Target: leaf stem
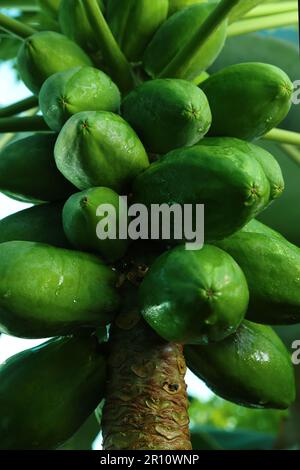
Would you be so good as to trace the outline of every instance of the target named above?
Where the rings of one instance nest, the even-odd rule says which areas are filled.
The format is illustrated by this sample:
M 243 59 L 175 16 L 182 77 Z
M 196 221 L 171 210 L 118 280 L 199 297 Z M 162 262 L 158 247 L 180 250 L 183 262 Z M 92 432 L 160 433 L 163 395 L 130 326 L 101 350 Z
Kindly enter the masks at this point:
M 38 7 L 35 0 L 0 0 L 0 8 L 13 9 L 17 9 L 23 11 L 38 11 Z
M 277 128 L 273 129 L 262 137 L 265 140 L 269 140 L 283 144 L 287 144 L 291 145 L 300 146 L 300 133 L 289 131 L 282 129 Z
M 50 131 L 42 116 L 29 116 L 25 117 L 16 117 L 0 118 L 0 133 L 19 132 L 30 132 L 35 131 L 39 132 Z
M 300 165 L 300 152 L 298 148 L 293 145 L 287 144 L 279 144 L 286 153 L 290 159 L 298 165 Z
M 34 96 L 31 96 L 13 104 L 2 108 L 0 108 L 0 118 L 3 118 L 12 116 L 17 115 L 23 112 L 38 106 L 38 98 Z
M 173 59 L 165 68 L 161 73 L 159 77 L 179 77 L 183 76 L 183 73 L 196 51 L 198 51 L 214 32 L 227 17 L 231 11 L 239 2 L 239 0 L 222 0 L 207 18 L 187 44 L 186 43 Z
M 119 86 L 124 93 L 130 90 L 134 87 L 134 82 L 131 65 L 127 60 L 116 41 L 99 7 L 97 0 L 85 0 L 83 4 L 86 14 L 94 31 L 95 37 L 102 51 L 110 73 L 112 78 Z
M 33 34 L 37 32 L 37 31 L 29 26 L 24 24 L 21 22 L 1 13 L 0 14 L 0 29 L 3 29 L 8 32 L 22 39 L 25 39 Z
M 256 18 L 247 19 L 239 21 L 230 25 L 228 29 L 228 37 L 231 37 L 269 29 L 273 29 L 286 26 L 296 25 L 298 22 L 298 12 L 296 11 L 286 13 L 278 14 Z
M 299 10 L 298 9 L 298 5 L 297 1 L 287 1 L 289 2 L 276 3 L 272 3 L 260 5 L 256 7 L 247 13 L 245 15 L 242 19 L 245 20 L 243 19 L 255 18 L 263 16 L 267 16 L 275 14 L 290 12 Z

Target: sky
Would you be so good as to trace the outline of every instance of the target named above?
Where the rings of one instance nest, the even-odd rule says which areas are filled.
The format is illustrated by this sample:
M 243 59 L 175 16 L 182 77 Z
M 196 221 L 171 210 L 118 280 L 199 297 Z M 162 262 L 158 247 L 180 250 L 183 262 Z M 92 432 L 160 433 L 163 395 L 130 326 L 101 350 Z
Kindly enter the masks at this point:
M 15 75 L 12 70 L 10 64 L 5 63 L 0 65 L 0 107 L 13 103 L 30 95 L 30 93 L 24 85 L 16 80 Z M 2 335 L 0 338 L 0 363 L 4 361 L 12 355 L 23 350 L 38 345 L 46 340 L 26 340 Z M 205 384 L 198 379 L 189 371 L 188 372 L 186 378 L 189 394 L 205 400 L 210 398 L 212 394 Z M 0 193 L 0 219 L 31 206 L 29 204 L 24 204 L 9 198 Z

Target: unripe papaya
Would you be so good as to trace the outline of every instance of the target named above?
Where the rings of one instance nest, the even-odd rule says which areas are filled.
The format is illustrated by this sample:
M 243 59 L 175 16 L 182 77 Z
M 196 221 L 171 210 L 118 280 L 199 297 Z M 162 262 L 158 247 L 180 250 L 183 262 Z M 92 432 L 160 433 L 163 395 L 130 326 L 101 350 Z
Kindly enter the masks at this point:
M 226 136 L 249 140 L 257 139 L 275 127 L 285 118 L 289 111 L 292 103 L 293 85 L 286 73 L 277 67 L 262 63 L 243 63 L 231 65 L 212 75 L 199 85 L 207 96 L 212 112 L 212 125 L 209 132 L 210 136 Z
M 61 0 L 59 10 L 59 21 L 62 32 L 68 37 L 80 45 L 80 47 L 88 53 L 94 54 L 99 51 L 99 46 L 92 28 L 86 15 L 84 8 L 84 0 Z M 104 8 L 102 0 L 98 0 L 98 4 L 103 12 Z
M 93 411 L 103 398 L 106 378 L 106 365 L 104 357 L 94 337 L 67 337 L 53 339 L 34 348 L 15 355 L 0 366 L 0 405 L 1 409 L 0 424 L 0 450 L 53 450 L 72 436 Z
M 269 237 L 281 239 L 279 240 L 283 241 L 287 241 L 285 237 L 275 230 L 271 228 L 263 223 L 255 219 L 253 219 L 245 225 L 241 230 L 241 232 L 254 233 L 258 233 L 263 234 Z
M 128 239 L 118 239 L 119 227 L 119 211 L 123 209 L 119 202 L 119 195 L 109 188 L 101 187 L 96 187 L 75 194 L 69 198 L 64 207 L 63 212 L 63 224 L 66 235 L 70 242 L 75 248 L 87 251 L 92 251 L 99 254 L 105 260 L 109 262 L 114 262 L 123 257 L 126 252 L 129 245 Z M 99 238 L 98 227 L 102 222 L 102 235 L 106 233 L 108 237 L 104 239 Z M 107 232 L 108 227 L 106 226 L 113 222 L 113 231 L 115 228 L 115 233 Z M 124 207 L 122 215 L 127 222 L 127 212 Z M 114 209 L 114 213 L 107 217 L 107 211 Z M 99 210 L 103 204 L 103 209 Z M 107 208 L 109 204 L 112 208 Z
M 118 112 L 120 107 L 120 93 L 117 87 L 107 75 L 99 70 L 92 67 L 79 67 L 54 74 L 46 80 L 41 89 L 39 96 L 39 102 L 41 111 L 46 122 L 51 129 L 58 131 L 62 128 L 65 122 L 73 115 L 82 111 L 105 111 Z
M 42 204 L 20 211 L 0 220 L 0 243 L 11 241 L 30 241 L 48 244 L 63 248 L 70 248 L 70 244 L 67 239 L 64 232 L 62 222 L 62 211 L 63 205 L 60 203 L 50 203 L 48 204 Z
M 118 295 L 115 288 L 116 282 L 116 274 L 97 257 L 90 254 L 53 247 L 49 245 L 23 241 L 12 241 L 0 244 L 0 331 L 16 336 L 28 338 L 40 338 L 71 333 L 80 327 L 103 325 L 111 322 L 119 303 Z
M 47 201 L 55 201 L 69 197 L 76 189 L 57 169 L 54 158 L 54 146 L 56 139 L 56 135 L 50 134 L 36 134 L 14 142 L 4 147 L 0 154 L 0 190 L 8 196 L 21 201 L 33 203 Z
M 109 112 L 92 111 L 78 113 L 69 119 L 62 129 L 55 145 L 55 157 L 57 166 L 61 173 L 79 189 L 83 190 L 93 186 L 105 186 L 120 192 L 128 188 L 133 180 L 138 174 L 149 166 L 148 157 L 142 144 L 132 128 L 119 116 Z
M 149 44 L 144 55 L 143 62 L 145 71 L 153 78 L 161 77 L 165 69 L 176 56 L 178 52 L 189 42 L 198 31 L 200 27 L 215 7 L 215 4 L 208 4 L 204 3 L 192 5 L 180 11 L 168 18 L 158 30 Z M 181 69 L 179 74 L 175 74 L 177 78 L 192 80 L 198 76 L 212 64 L 220 52 L 226 39 L 227 21 L 224 21 L 221 25 L 191 59 L 186 67 Z
M 177 149 L 160 158 L 135 180 L 133 191 L 135 201 L 144 204 L 149 207 L 153 204 L 190 204 L 194 207 L 198 204 L 204 204 L 205 216 L 205 236 L 206 242 L 224 238 L 226 234 L 231 234 L 238 230 L 257 214 L 264 209 L 269 202 L 270 186 L 261 166 L 257 160 L 238 149 L 224 149 L 220 146 L 213 146 L 202 144 L 187 148 Z
M 168 16 L 170 16 L 177 12 L 178 11 L 191 5 L 196 4 L 203 3 L 207 3 L 207 0 L 169 0 L 169 5 Z
M 291 324 L 300 322 L 300 249 L 286 240 L 279 234 L 260 223 L 256 221 L 246 226 L 242 230 L 216 244 L 230 254 L 240 266 L 245 274 L 249 286 L 250 300 L 247 318 L 258 323 L 274 324 Z
M 199 89 L 194 83 L 179 79 L 156 79 L 144 83 L 138 87 L 126 96 L 122 104 L 122 114 L 125 119 L 135 130 L 148 150 L 153 153 L 159 154 L 163 154 L 176 148 L 186 146 L 190 146 L 198 142 L 208 131 L 211 124 L 211 114 L 207 99 L 203 92 L 199 93 Z
M 41 87 L 45 80 L 53 74 L 61 71 L 80 66 L 92 65 L 91 60 L 79 46 L 69 39 L 61 34 L 49 31 L 43 31 L 34 34 L 24 41 L 18 53 L 18 70 L 22 80 L 25 84 L 33 93 L 38 94 Z
M 249 298 L 248 286 L 243 272 L 234 260 L 223 251 L 206 244 L 201 250 L 189 251 L 181 246 L 165 253 L 156 260 L 148 272 L 140 288 L 141 313 L 152 328 L 167 341 L 191 344 L 206 344 L 212 341 L 219 341 L 234 332 L 242 321 L 247 309 Z
M 187 366 L 200 378 L 218 395 L 237 404 L 254 408 L 267 408 L 284 409 L 289 407 L 295 399 L 295 378 L 291 359 L 283 343 L 270 326 L 260 325 L 245 320 L 234 334 L 220 342 L 204 346 L 185 346 L 185 357 L 187 361 Z
M 285 185 L 281 169 L 277 161 L 268 151 L 257 145 L 235 138 L 223 137 L 211 137 L 209 138 L 205 138 L 200 144 L 216 146 L 220 146 L 225 150 L 226 148 L 231 149 L 237 148 L 256 159 L 262 167 L 270 185 L 270 202 L 282 195 Z
M 146 47 L 159 27 L 167 18 L 168 8 L 168 0 L 107 0 L 107 11 L 106 15 L 109 26 L 122 50 L 128 59 L 133 62 L 139 61 Z

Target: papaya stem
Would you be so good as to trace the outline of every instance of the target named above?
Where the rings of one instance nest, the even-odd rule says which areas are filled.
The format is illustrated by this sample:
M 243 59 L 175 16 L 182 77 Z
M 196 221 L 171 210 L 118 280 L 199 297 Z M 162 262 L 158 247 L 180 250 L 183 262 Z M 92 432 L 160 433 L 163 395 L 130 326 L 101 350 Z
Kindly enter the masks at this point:
M 263 136 L 263 139 L 290 145 L 300 146 L 300 133 L 289 131 L 283 129 L 275 128 Z
M 0 108 L 0 118 L 3 118 L 12 116 L 17 115 L 23 112 L 38 106 L 38 98 L 34 96 L 31 96 L 13 104 L 2 108 Z
M 233 8 L 239 3 L 239 0 L 222 0 L 207 18 L 187 44 L 186 43 L 172 60 L 164 69 L 161 73 L 159 77 L 181 77 L 186 69 L 190 61 L 194 56 L 196 51 L 198 51 L 220 25 L 228 16 Z
M 26 117 L 16 117 L 0 118 L 0 133 L 19 132 L 30 132 L 35 131 L 39 132 L 50 131 L 42 116 L 30 116 Z
M 251 10 L 252 11 L 247 12 L 241 20 L 260 17 L 265 16 L 273 15 L 274 14 L 290 12 L 299 10 L 298 9 L 298 2 L 296 1 L 287 1 L 289 2 L 277 3 L 272 3 L 260 5 Z
M 11 9 L 17 9 L 23 11 L 38 11 L 38 7 L 35 0 L 0 0 L 0 8 Z
M 300 165 L 300 152 L 299 148 L 293 145 L 287 144 L 279 144 L 288 156 L 293 161 L 298 165 Z
M 258 18 L 247 19 L 236 22 L 229 26 L 228 31 L 228 37 L 232 37 L 240 35 L 245 34 L 256 32 L 263 30 L 272 29 L 288 26 L 296 25 L 298 22 L 298 12 L 296 9 L 295 11 Z
M 130 90 L 134 87 L 134 82 L 132 70 L 130 63 L 127 60 L 116 41 L 105 19 L 98 4 L 97 0 L 84 0 L 83 5 L 84 9 L 95 34 L 95 39 L 104 54 L 104 59 L 106 62 L 112 78 L 118 85 L 123 92 L 126 92 Z
M 0 14 L 0 29 L 3 29 L 9 33 L 18 37 L 22 39 L 25 39 L 38 31 L 29 26 L 24 24 L 21 22 L 8 16 L 1 13 Z
M 189 419 L 187 409 L 188 403 L 184 378 L 186 368 L 182 345 L 165 342 L 147 325 L 139 314 L 127 317 L 121 314 L 116 320 L 111 333 L 109 343 L 109 374 L 106 392 L 106 399 L 102 416 L 103 446 L 105 450 L 190 450 Z

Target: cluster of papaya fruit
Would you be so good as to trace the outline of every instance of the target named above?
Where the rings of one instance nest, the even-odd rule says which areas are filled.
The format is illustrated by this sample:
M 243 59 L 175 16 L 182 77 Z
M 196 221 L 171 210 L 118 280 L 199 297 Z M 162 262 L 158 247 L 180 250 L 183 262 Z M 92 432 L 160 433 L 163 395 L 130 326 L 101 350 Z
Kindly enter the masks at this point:
M 121 239 L 99 239 L 96 233 L 98 205 L 105 203 L 119 209 L 119 195 L 128 195 L 132 201 L 145 204 L 205 204 L 205 245 L 200 251 L 185 250 L 182 238 L 175 247 L 162 240 L 138 289 L 140 311 L 147 323 L 166 341 L 184 343 L 187 365 L 220 396 L 245 406 L 287 408 L 295 398 L 295 388 L 292 363 L 289 354 L 270 325 L 300 323 L 300 249 L 254 218 L 283 193 L 284 183 L 279 165 L 272 155 L 252 142 L 279 124 L 290 110 L 293 86 L 286 74 L 275 66 L 259 63 L 235 64 L 209 77 L 205 72 L 219 54 L 225 42 L 228 19 L 224 20 L 205 43 L 174 70 L 178 56 L 216 7 L 215 3 L 196 0 L 110 0 L 96 2 L 103 12 L 117 44 L 137 72 L 131 90 L 120 89 L 108 75 L 107 48 L 101 50 L 83 0 L 40 1 L 49 14 L 58 16 L 62 34 L 44 30 L 25 39 L 18 54 L 18 69 L 23 82 L 39 99 L 39 106 L 50 132 L 32 134 L 7 145 L 0 154 L 0 190 L 11 198 L 32 203 L 32 207 L 0 221 L 0 331 L 21 338 L 55 338 L 11 358 L 0 367 L 0 449 L 36 449 L 55 448 L 71 436 L 105 396 L 106 364 L 105 351 L 95 332 L 112 323 L 123 302 L 119 289 L 119 263 L 130 252 L 134 258 L 135 242 Z M 235 17 L 243 13 L 244 2 L 237 3 L 231 14 Z M 152 250 L 152 245 L 145 243 L 145 252 Z

